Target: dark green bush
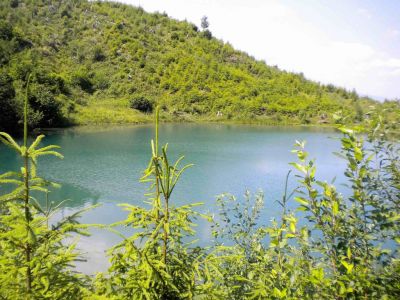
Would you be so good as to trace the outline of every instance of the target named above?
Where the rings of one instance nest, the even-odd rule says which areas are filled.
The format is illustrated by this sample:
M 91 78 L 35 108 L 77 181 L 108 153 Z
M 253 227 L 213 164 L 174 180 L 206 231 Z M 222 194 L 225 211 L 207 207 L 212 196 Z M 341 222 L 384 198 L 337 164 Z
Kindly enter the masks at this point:
M 18 121 L 19 120 L 18 115 L 16 108 L 15 97 L 15 90 L 13 86 L 13 80 L 8 74 L 4 73 L 0 73 L 0 131 L 7 131 L 11 132 L 16 130 Z
M 94 75 L 93 80 L 94 89 L 99 90 L 104 90 L 110 87 L 110 80 L 105 72 L 98 72 Z
M 83 70 L 79 70 L 73 74 L 71 80 L 72 85 L 80 87 L 82 90 L 88 93 L 93 93 L 94 91 L 94 86 L 92 80 L 87 72 Z
M 33 110 L 32 114 L 36 117 L 30 121 L 30 127 L 48 127 L 57 126 L 62 123 L 62 112 L 61 110 L 63 106 L 61 102 L 56 98 L 56 94 L 47 86 L 42 84 L 33 85 L 31 92 L 29 96 L 29 104 L 32 110 Z
M 143 96 L 137 96 L 130 101 L 130 107 L 133 109 L 135 109 L 145 113 L 151 113 L 153 110 L 153 102 L 147 98 Z
M 96 62 L 104 61 L 106 58 L 106 54 L 105 56 L 104 52 L 101 47 L 95 47 L 93 53 L 93 61 Z
M 19 5 L 19 0 L 11 0 L 10 5 L 11 8 L 17 8 Z
M 6 40 L 8 41 L 12 39 L 13 37 L 13 30 L 12 26 L 8 23 L 2 20 L 0 22 L 0 39 L 2 40 Z
M 212 38 L 212 34 L 210 30 L 206 29 L 202 32 L 202 33 L 205 38 L 209 40 Z

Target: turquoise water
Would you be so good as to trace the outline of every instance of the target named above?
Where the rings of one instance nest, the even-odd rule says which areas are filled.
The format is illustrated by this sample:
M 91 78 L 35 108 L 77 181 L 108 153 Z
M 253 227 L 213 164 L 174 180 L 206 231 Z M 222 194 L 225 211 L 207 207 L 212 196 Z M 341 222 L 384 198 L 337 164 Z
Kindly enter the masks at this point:
M 169 153 L 175 158 L 185 154 L 185 162 L 195 164 L 183 176 L 175 191 L 172 201 L 175 205 L 198 202 L 203 202 L 204 206 L 199 210 L 212 213 L 216 212 L 215 199 L 218 194 L 230 192 L 240 198 L 247 189 L 253 192 L 264 190 L 266 206 L 263 212 L 262 222 L 267 222 L 272 218 L 279 215 L 279 208 L 275 201 L 282 197 L 286 174 L 291 168 L 289 162 L 295 161 L 296 157 L 291 151 L 296 140 L 306 140 L 310 157 L 316 159 L 317 167 L 317 176 L 322 180 L 331 181 L 335 176 L 337 184 L 343 183 L 344 162 L 331 153 L 339 150 L 338 133 L 326 128 L 278 127 L 208 124 L 163 124 L 160 129 L 161 143 L 169 142 Z M 62 188 L 51 193 L 50 200 L 57 202 L 69 198 L 59 214 L 66 215 L 94 204 L 101 204 L 101 206 L 85 214 L 81 220 L 84 223 L 96 223 L 109 224 L 123 219 L 127 215 L 116 204 L 121 203 L 142 204 L 147 187 L 138 181 L 150 157 L 150 143 L 154 128 L 150 126 L 131 126 L 123 127 L 66 129 L 47 133 L 44 144 L 56 144 L 61 146 L 61 153 L 66 157 L 62 160 L 53 157 L 40 159 L 39 172 L 41 176 L 62 184 Z M 115 234 L 99 229 L 93 229 L 91 238 L 80 238 L 79 246 L 89 260 L 79 265 L 79 270 L 90 273 L 107 269 L 107 260 L 103 252 L 120 240 Z M 19 169 L 20 162 L 13 153 L 4 147 L 0 147 L 0 172 Z M 206 224 L 200 224 L 198 231 L 199 244 L 210 244 L 210 227 Z M 296 178 L 291 176 L 290 189 L 296 187 Z

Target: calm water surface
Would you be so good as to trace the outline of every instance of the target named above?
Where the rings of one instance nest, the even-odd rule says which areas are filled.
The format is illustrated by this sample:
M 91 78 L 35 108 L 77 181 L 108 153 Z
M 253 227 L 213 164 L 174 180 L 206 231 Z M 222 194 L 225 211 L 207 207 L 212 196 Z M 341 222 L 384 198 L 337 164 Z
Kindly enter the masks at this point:
M 204 206 L 200 210 L 211 213 L 216 212 L 215 195 L 228 192 L 241 198 L 246 189 L 255 192 L 261 189 L 265 192 L 266 204 L 262 219 L 266 222 L 279 215 L 279 208 L 275 201 L 282 196 L 286 173 L 292 168 L 287 164 L 297 159 L 291 151 L 296 140 L 306 140 L 311 158 L 315 158 L 317 163 L 317 175 L 322 180 L 331 181 L 335 176 L 337 184 L 343 183 L 344 179 L 341 174 L 346 165 L 331 152 L 339 150 L 339 134 L 329 129 L 294 127 L 275 127 L 208 124 L 163 124 L 160 129 L 161 143 L 169 142 L 169 153 L 175 158 L 185 154 L 185 162 L 196 164 L 185 173 L 177 187 L 172 202 L 176 205 L 199 202 L 203 202 Z M 130 126 L 132 127 L 86 128 L 70 129 L 48 133 L 44 144 L 60 144 L 64 160 L 51 157 L 41 159 L 39 173 L 44 177 L 62 184 L 62 188 L 51 193 L 50 199 L 56 202 L 66 199 L 70 199 L 64 206 L 60 214 L 66 215 L 94 204 L 101 204 L 101 206 L 84 214 L 82 223 L 109 224 L 123 219 L 127 214 L 116 204 L 121 203 L 142 204 L 147 185 L 137 182 L 150 157 L 150 143 L 154 128 L 150 126 Z M 86 254 L 88 261 L 79 265 L 80 270 L 89 273 L 106 269 L 108 264 L 104 251 L 120 240 L 115 234 L 99 229 L 92 229 L 92 237 L 80 239 L 79 246 Z M 0 172 L 19 169 L 20 162 L 14 153 L 0 146 Z M 201 223 L 198 229 L 199 243 L 206 245 L 210 240 L 210 227 Z M 290 182 L 290 188 L 296 187 L 296 180 L 293 175 Z

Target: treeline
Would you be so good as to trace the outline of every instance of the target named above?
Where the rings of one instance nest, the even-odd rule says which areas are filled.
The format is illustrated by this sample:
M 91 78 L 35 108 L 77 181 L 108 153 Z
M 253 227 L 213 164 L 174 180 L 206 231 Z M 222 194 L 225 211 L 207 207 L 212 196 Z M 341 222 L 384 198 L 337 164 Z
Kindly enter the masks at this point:
M 51 155 L 63 158 L 55 145 L 39 148 L 44 135 L 38 136 L 31 145 L 27 145 L 28 91 L 24 108 L 25 123 L 23 144 L 19 145 L 8 133 L 0 132 L 0 141 L 15 151 L 21 158 L 21 169 L 17 172 L 8 172 L 0 176 L 0 299 L 269 299 L 398 299 L 400 295 L 399 235 L 400 231 L 400 173 L 399 146 L 388 139 L 386 125 L 379 116 L 369 120 L 367 128 L 337 126 L 343 134 L 339 155 L 348 163 L 345 172 L 351 193 L 344 197 L 333 184 L 319 181 L 316 175 L 316 165 L 305 150 L 305 142 L 297 142 L 294 152 L 298 160 L 292 164 L 297 173 L 298 187 L 289 192 L 283 183 L 283 196 L 279 202 L 283 212 L 267 225 L 262 225 L 260 219 L 264 204 L 264 195 L 246 193 L 244 200 L 230 195 L 218 196 L 219 216 L 213 217 L 197 213 L 196 208 L 200 203 L 176 207 L 172 201 L 173 191 L 180 178 L 191 165 L 181 165 L 182 157 L 173 163 L 168 157 L 167 145 L 161 146 L 158 142 L 158 109 L 156 113 L 156 133 L 151 145 L 150 160 L 141 180 L 152 187 L 145 205 L 120 204 L 129 213 L 127 218 L 107 228 L 122 236 L 120 242 L 108 251 L 111 265 L 107 272 L 97 274 L 94 278 L 75 272 L 73 263 L 81 258 L 71 236 L 78 234 L 87 234 L 88 225 L 79 224 L 77 219 L 83 212 L 78 212 L 55 223 L 54 216 L 62 204 L 56 205 L 48 200 L 48 192 L 57 185 L 37 176 L 38 157 Z M 199 247 L 194 241 L 196 221 L 201 217 L 211 223 L 213 239 L 209 247 Z M 115 225 L 134 228 L 133 234 L 125 237 L 116 230 Z M 289 209 L 288 201 L 296 201 L 300 205 L 294 210 Z M 6 194 L 3 188 L 11 185 L 15 188 Z
M 236 50 L 230 45 L 214 38 L 208 29 L 202 30 L 193 24 L 174 20 L 161 13 L 147 14 L 143 9 L 112 2 L 97 2 L 78 0 L 59 1 L 53 0 L 6 0 L 0 2 L 0 128 L 10 131 L 21 127 L 16 124 L 21 121 L 20 110 L 27 74 L 32 73 L 32 97 L 30 105 L 33 112 L 29 123 L 31 127 L 51 127 L 73 124 L 151 121 L 146 115 L 158 104 L 162 109 L 161 118 L 168 120 L 231 120 L 276 123 L 307 124 L 312 123 L 333 123 L 332 112 L 341 111 L 349 115 L 348 122 L 361 122 L 370 105 L 376 105 L 381 111 L 387 106 L 366 98 L 359 97 L 356 92 L 307 80 L 303 75 L 283 71 Z M 390 104 L 389 120 L 398 120 L 399 103 L 395 101 Z

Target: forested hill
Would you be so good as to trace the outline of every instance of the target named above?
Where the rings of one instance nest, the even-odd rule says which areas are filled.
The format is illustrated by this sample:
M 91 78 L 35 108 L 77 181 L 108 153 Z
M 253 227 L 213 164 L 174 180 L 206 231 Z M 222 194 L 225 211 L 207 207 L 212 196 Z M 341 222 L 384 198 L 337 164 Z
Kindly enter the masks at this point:
M 13 130 L 20 118 L 21 104 L 28 73 L 32 75 L 29 95 L 31 110 L 30 123 L 32 127 L 50 127 L 68 124 L 142 122 L 150 119 L 148 114 L 157 103 L 162 107 L 164 119 L 175 120 L 232 120 L 271 123 L 330 123 L 332 113 L 339 110 L 351 114 L 350 119 L 361 121 L 363 112 L 374 102 L 369 99 L 360 99 L 356 93 L 329 85 L 324 85 L 305 79 L 303 75 L 282 71 L 239 51 L 212 36 L 212 19 L 210 29 L 199 28 L 193 24 L 172 19 L 165 14 L 147 14 L 143 9 L 117 3 L 93 2 L 74 0 L 1 0 L 0 8 L 0 129 Z M 397 101 L 385 105 L 399 106 Z

